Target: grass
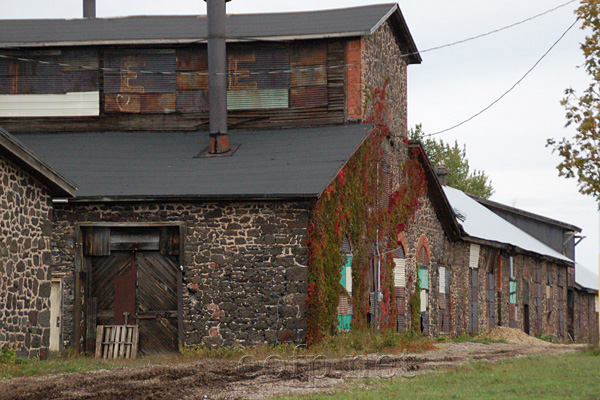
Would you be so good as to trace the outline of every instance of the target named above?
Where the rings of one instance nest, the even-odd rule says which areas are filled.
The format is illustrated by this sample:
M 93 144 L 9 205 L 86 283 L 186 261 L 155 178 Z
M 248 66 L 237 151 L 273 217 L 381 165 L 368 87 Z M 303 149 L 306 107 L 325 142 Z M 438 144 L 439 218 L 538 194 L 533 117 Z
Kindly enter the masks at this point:
M 600 393 L 600 351 L 595 349 L 568 354 L 549 356 L 536 356 L 502 360 L 495 363 L 481 361 L 473 362 L 449 371 L 424 374 L 409 380 L 401 378 L 357 383 L 338 390 L 338 392 L 330 395 L 315 395 L 292 397 L 277 397 L 281 399 L 348 400 L 353 399 L 389 399 L 393 398 L 416 399 L 442 398 L 449 399 L 597 399 Z

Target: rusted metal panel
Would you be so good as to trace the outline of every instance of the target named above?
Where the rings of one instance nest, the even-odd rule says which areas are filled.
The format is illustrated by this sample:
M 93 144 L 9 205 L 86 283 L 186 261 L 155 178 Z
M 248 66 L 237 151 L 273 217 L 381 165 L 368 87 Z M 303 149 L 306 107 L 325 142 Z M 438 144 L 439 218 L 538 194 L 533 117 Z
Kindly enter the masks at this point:
M 176 107 L 177 111 L 186 113 L 191 112 L 208 111 L 208 103 L 209 99 L 208 94 L 208 90 L 178 90 L 177 92 Z
M 171 113 L 176 111 L 176 93 L 148 93 L 141 96 L 142 103 L 141 108 L 144 112 L 159 113 Z
M 193 90 L 208 90 L 208 75 L 205 73 L 197 71 L 199 72 L 183 72 L 177 74 L 177 90 L 184 90 L 188 91 Z
M 75 92 L 99 91 L 98 70 L 81 69 L 82 65 L 93 69 L 98 67 L 98 56 L 96 51 L 70 51 L 63 54 L 59 52 L 49 55 L 30 52 L 18 53 L 18 57 L 33 61 L 25 61 L 14 59 L 0 59 L 0 94 L 61 94 Z
M 325 42 L 315 42 L 311 43 L 303 43 L 303 44 L 294 46 L 291 50 L 290 59 L 290 66 L 293 68 L 298 68 L 310 66 L 322 66 L 327 64 L 327 47 Z
M 105 112 L 109 113 L 113 112 L 136 113 L 141 113 L 141 95 L 133 93 L 119 93 L 117 94 L 106 94 L 104 104 Z
M 304 69 L 293 70 L 290 76 L 291 82 L 291 87 L 295 88 L 299 87 L 312 86 L 326 86 L 327 82 L 327 72 L 325 68 L 320 68 L 316 69 L 312 68 L 306 68 Z
M 321 106 L 327 105 L 327 86 L 319 86 L 315 87 L 292 88 L 291 91 L 291 100 L 290 100 L 292 108 L 299 108 Z
M 110 51 L 105 53 L 105 68 L 109 69 L 104 75 L 104 93 L 174 93 L 176 89 L 176 60 L 175 51 L 171 49 L 149 50 L 132 50 Z
M 116 94 L 105 94 L 105 111 L 109 113 L 113 112 L 134 113 L 171 113 L 176 111 L 176 93 L 146 93 L 142 94 L 130 93 L 120 93 Z
M 208 71 L 208 60 L 207 51 L 206 47 L 199 48 L 197 47 L 193 49 L 177 49 L 177 71 Z

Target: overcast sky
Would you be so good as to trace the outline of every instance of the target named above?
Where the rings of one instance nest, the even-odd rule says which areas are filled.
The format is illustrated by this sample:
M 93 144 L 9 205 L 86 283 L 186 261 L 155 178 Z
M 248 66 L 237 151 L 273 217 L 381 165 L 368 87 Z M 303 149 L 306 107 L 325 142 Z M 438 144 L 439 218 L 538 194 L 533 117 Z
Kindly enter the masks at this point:
M 587 79 L 580 67 L 584 62 L 579 47 L 585 34 L 576 26 L 517 88 L 484 114 L 457 129 L 437 136 L 447 141 L 466 144 L 470 165 L 485 172 L 491 179 L 496 192 L 493 200 L 580 226 L 586 238 L 577 246 L 577 261 L 590 269 L 598 270 L 599 248 L 599 216 L 594 199 L 579 195 L 575 181 L 559 178 L 555 167 L 560 160 L 545 145 L 546 139 L 573 135 L 574 128 L 564 128 L 564 111 L 559 103 L 566 88 L 584 89 Z M 550 47 L 575 20 L 576 2 L 549 14 L 514 28 L 470 42 L 422 54 L 423 63 L 409 67 L 409 127 L 422 122 L 425 133 L 432 133 L 452 126 L 468 118 L 488 105 L 514 84 Z M 399 3 L 418 48 L 423 50 L 481 34 L 522 20 L 565 3 L 568 0 L 498 0 L 494 1 L 468 0 L 412 0 Z M 127 0 L 97 0 L 97 17 L 161 14 L 206 14 L 206 3 L 201 0 Z M 82 0 L 0 0 L 0 18 L 77 18 L 82 16 Z M 306 0 L 302 1 L 234 0 L 228 3 L 228 13 L 280 12 L 350 7 L 386 2 L 367 0 Z

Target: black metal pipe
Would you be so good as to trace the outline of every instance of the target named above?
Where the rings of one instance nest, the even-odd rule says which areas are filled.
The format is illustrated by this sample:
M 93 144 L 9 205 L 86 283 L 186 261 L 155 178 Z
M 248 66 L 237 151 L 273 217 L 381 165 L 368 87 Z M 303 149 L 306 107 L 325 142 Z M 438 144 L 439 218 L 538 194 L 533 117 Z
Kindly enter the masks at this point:
M 230 0 L 205 0 L 207 4 L 208 30 L 208 56 L 209 78 L 209 115 L 210 153 L 215 154 L 225 153 L 230 150 L 229 145 L 227 125 L 227 69 L 225 29 L 226 9 L 226 3 Z
M 83 17 L 86 18 L 96 18 L 96 1 L 94 0 L 83 0 Z

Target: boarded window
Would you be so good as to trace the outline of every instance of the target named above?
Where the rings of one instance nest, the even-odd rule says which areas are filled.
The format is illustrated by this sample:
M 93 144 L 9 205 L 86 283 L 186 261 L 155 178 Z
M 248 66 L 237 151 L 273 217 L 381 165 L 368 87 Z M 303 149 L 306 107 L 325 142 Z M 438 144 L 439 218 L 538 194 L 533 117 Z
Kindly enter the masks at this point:
M 394 275 L 395 297 L 397 311 L 396 330 L 399 332 L 406 328 L 406 267 L 405 252 L 403 246 L 399 245 L 393 252 L 394 258 L 393 257 L 394 267 Z
M 341 272 L 340 285 L 345 289 L 347 293 L 341 293 L 340 296 L 338 306 L 338 329 L 343 330 L 349 330 L 353 312 L 351 295 L 352 293 L 352 256 L 350 243 L 345 236 L 342 243 L 341 252 L 346 258 L 345 262 L 341 267 Z
M 480 251 L 480 246 L 476 244 L 471 244 L 470 248 L 469 263 L 470 268 L 478 268 Z
M 393 260 L 395 265 L 394 269 L 394 273 L 395 287 L 405 288 L 406 284 L 406 267 L 405 269 L 406 259 L 394 258 Z

